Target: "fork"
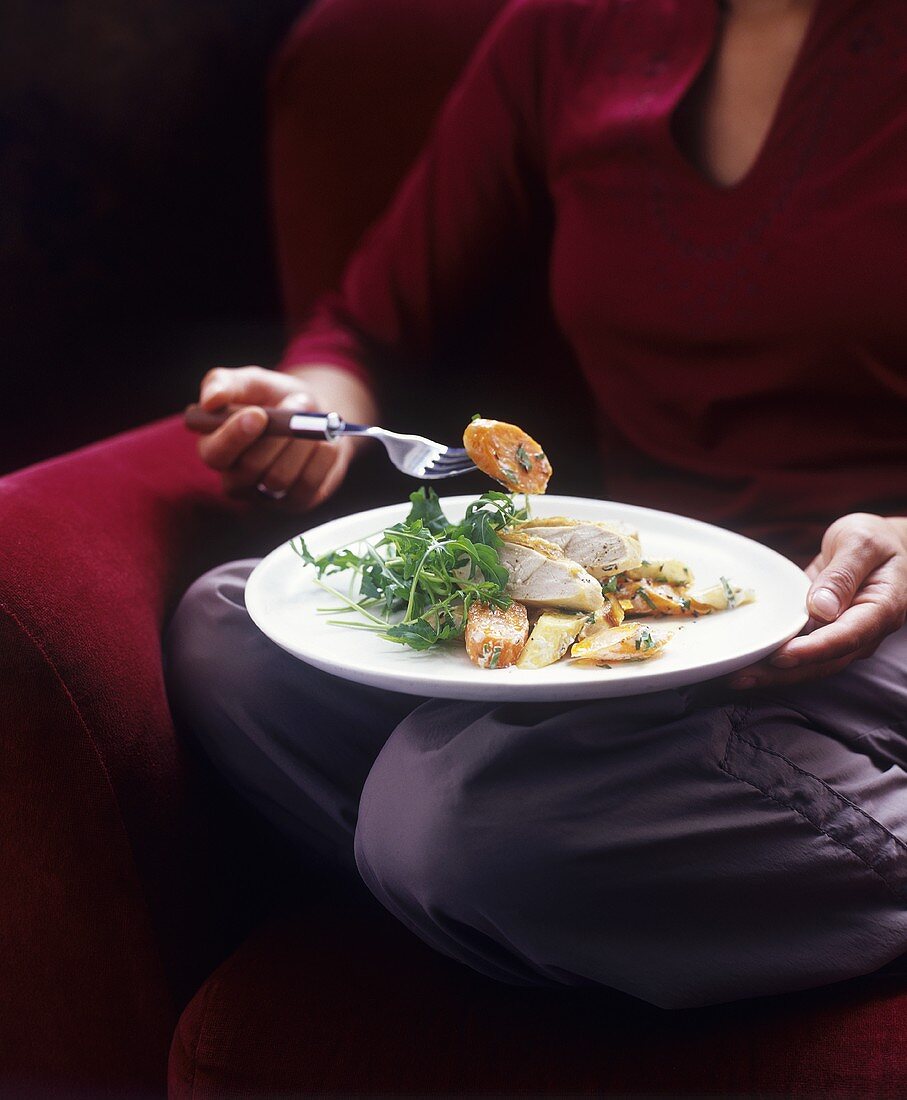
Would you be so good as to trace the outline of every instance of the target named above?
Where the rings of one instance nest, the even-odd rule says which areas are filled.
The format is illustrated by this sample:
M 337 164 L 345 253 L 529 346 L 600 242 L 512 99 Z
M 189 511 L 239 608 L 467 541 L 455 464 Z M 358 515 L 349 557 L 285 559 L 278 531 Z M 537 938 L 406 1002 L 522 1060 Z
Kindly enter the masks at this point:
M 463 448 L 447 446 L 417 435 L 401 434 L 378 427 L 347 423 L 338 413 L 298 412 L 285 409 L 264 407 L 269 420 L 263 435 L 333 441 L 343 436 L 376 438 L 384 445 L 391 463 L 405 474 L 425 480 L 431 480 L 458 476 L 477 469 Z M 230 405 L 210 412 L 193 403 L 184 411 L 185 424 L 195 432 L 208 433 L 224 423 L 228 417 L 244 406 Z

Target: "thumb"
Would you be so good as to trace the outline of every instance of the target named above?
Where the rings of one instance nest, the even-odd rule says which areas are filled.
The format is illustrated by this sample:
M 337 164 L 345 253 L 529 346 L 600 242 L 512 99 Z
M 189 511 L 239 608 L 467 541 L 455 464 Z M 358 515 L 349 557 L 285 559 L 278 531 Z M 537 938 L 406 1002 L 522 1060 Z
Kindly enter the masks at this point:
M 834 621 L 850 605 L 869 574 L 885 562 L 890 555 L 873 532 L 857 526 L 841 526 L 823 546 L 824 565 L 814 578 L 807 597 L 808 610 L 817 619 L 827 622 Z

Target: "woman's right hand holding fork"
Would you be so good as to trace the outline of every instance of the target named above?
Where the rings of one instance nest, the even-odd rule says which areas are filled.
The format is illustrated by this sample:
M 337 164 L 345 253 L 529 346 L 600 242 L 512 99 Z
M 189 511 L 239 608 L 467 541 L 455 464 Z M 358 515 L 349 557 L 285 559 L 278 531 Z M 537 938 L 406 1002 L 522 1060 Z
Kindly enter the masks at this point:
M 308 511 L 325 501 L 342 483 L 356 446 L 354 439 L 342 438 L 330 443 L 264 435 L 268 422 L 265 406 L 295 411 L 336 411 L 352 422 L 374 423 L 377 417 L 374 399 L 364 383 L 348 371 L 327 365 L 299 367 L 296 371 L 279 372 L 255 366 L 213 369 L 203 377 L 198 404 L 204 411 L 214 411 L 229 405 L 244 405 L 198 442 L 201 460 L 220 473 L 227 495 L 245 497 L 255 494 L 295 511 Z

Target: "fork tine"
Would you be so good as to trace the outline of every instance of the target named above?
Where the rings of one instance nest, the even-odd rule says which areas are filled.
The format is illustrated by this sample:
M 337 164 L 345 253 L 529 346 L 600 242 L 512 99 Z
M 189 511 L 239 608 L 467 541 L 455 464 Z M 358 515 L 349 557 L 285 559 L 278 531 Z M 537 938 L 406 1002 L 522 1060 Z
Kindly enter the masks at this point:
M 420 476 L 425 479 L 437 479 L 462 475 L 473 471 L 477 468 L 470 462 L 458 461 L 450 463 L 444 463 L 439 460 L 426 466 Z
M 467 468 L 474 468 L 474 463 L 469 459 L 465 457 L 459 458 L 452 458 L 442 455 L 435 459 L 431 464 L 435 468 L 452 468 L 456 467 Z
M 471 458 L 464 452 L 454 452 L 454 453 L 442 451 L 435 456 L 434 463 L 445 465 L 474 465 Z
M 422 480 L 434 480 L 454 477 L 473 472 L 475 467 L 470 466 L 463 468 L 457 468 L 446 470 L 434 470 L 429 468 L 418 475 Z

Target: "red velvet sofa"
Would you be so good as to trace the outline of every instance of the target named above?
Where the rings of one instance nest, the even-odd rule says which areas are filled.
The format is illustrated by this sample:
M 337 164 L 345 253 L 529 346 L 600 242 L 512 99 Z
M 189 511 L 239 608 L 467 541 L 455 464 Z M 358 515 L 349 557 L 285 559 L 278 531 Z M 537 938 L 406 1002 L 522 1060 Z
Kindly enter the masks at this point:
M 170 612 L 189 581 L 208 566 L 236 555 L 265 551 L 299 525 L 281 512 L 227 502 L 195 457 L 193 442 L 174 417 L 0 480 L 0 663 L 4 708 L 0 762 L 0 1094 L 164 1095 L 179 1098 L 327 1093 L 681 1094 L 895 1098 L 907 1094 L 907 981 L 900 966 L 826 990 L 687 1013 L 664 1013 L 614 993 L 520 991 L 496 985 L 431 952 L 382 911 L 358 884 L 336 881 L 322 868 L 298 865 L 232 798 L 173 731 L 163 688 L 159 641 Z M 271 157 L 281 267 L 289 317 L 297 320 L 314 294 L 333 283 L 356 237 L 379 210 L 422 140 L 439 101 L 502 0 L 323 0 L 300 22 L 275 65 L 271 90 Z M 341 512 L 378 499 L 399 499 L 405 485 L 393 476 L 377 481 L 363 467 L 331 509 Z M 488 361 L 519 355 L 530 330 L 509 317 L 474 335 Z M 530 336 L 537 353 L 564 354 L 547 328 Z

